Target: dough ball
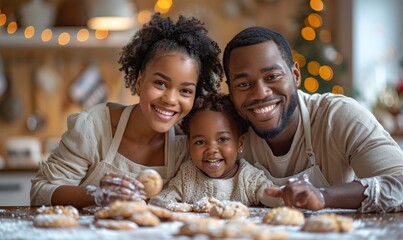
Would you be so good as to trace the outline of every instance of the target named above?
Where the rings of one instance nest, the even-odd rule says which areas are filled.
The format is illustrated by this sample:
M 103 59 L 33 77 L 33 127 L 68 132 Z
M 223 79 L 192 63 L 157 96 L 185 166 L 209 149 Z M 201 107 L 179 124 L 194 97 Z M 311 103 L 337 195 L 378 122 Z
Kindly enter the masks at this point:
M 152 169 L 145 169 L 138 175 L 137 180 L 139 180 L 144 186 L 144 190 L 147 194 L 147 198 L 150 198 L 160 192 L 163 186 L 163 182 L 161 177 L 158 172 Z

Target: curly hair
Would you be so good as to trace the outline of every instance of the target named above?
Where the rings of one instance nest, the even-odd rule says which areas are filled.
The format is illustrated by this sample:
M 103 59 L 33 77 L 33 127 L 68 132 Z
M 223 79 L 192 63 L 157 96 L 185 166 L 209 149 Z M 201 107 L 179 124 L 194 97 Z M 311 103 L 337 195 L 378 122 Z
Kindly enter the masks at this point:
M 180 125 L 184 133 L 189 137 L 189 123 L 195 114 L 199 112 L 209 110 L 217 112 L 222 112 L 227 113 L 231 116 L 232 120 L 237 126 L 237 131 L 239 136 L 243 134 L 247 131 L 248 127 L 246 122 L 237 112 L 228 94 L 220 93 L 215 93 L 213 94 L 208 94 L 203 96 L 199 96 L 196 100 L 194 105 L 192 109 L 189 113 L 183 120 Z
M 285 37 L 279 33 L 263 27 L 250 27 L 243 30 L 236 35 L 227 45 L 224 51 L 223 60 L 223 65 L 225 73 L 227 86 L 230 86 L 229 72 L 228 72 L 230 53 L 236 48 L 258 44 L 270 40 L 275 42 L 280 52 L 283 59 L 291 69 L 293 65 L 293 59 L 291 49 L 289 44 Z
M 199 73 L 196 91 L 196 97 L 207 92 L 219 92 L 223 76 L 223 72 L 219 55 L 221 51 L 217 43 L 207 36 L 207 31 L 202 22 L 195 18 L 187 18 L 181 15 L 175 24 L 170 18 L 162 18 L 159 13 L 155 13 L 149 22 L 142 27 L 132 38 L 127 45 L 123 47 L 118 62 L 121 66 L 119 70 L 124 72 L 125 87 L 130 89 L 133 95 L 138 94 L 136 90 L 136 82 L 140 71 L 144 70 L 148 63 L 160 52 L 179 52 L 187 54 L 199 64 Z

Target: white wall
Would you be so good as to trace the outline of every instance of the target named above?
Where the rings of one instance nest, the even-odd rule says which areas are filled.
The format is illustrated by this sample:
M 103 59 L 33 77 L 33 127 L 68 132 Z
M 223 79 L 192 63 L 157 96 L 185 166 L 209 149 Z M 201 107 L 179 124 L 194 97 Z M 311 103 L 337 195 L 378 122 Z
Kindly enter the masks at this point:
M 403 74 L 398 62 L 403 60 L 403 1 L 399 0 L 389 0 L 385 1 L 375 0 L 353 0 L 352 25 L 352 34 L 353 38 L 352 43 L 353 55 L 352 53 L 353 64 L 353 86 L 355 90 L 359 92 L 361 96 L 359 100 L 369 108 L 375 103 L 377 92 L 385 87 L 388 83 L 395 84 L 399 78 L 403 78 Z

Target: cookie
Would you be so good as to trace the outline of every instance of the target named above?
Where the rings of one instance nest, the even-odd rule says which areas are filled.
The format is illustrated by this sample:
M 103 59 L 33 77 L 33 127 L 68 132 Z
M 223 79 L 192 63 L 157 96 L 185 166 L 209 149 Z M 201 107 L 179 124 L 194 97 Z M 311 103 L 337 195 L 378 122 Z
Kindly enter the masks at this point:
M 192 212 L 193 210 L 193 205 L 191 204 L 185 203 L 173 202 L 172 202 L 168 204 L 167 203 L 166 208 L 169 210 L 175 212 Z
M 66 206 L 54 205 L 56 206 L 51 206 L 47 207 L 43 206 L 37 209 L 36 210 L 35 214 L 49 214 L 64 215 L 69 216 L 75 219 L 78 219 L 79 217 L 79 212 L 75 207 L 71 206 Z
M 127 220 L 135 222 L 137 225 L 142 226 L 156 226 L 160 225 L 160 219 L 150 211 L 145 211 L 147 212 L 142 212 L 136 213 L 129 217 Z
M 211 218 L 201 218 L 197 219 L 194 219 L 190 221 L 185 222 L 179 229 L 179 234 L 181 235 L 192 236 L 201 235 L 199 234 L 210 236 L 215 236 L 219 235 L 222 230 L 223 229 L 225 224 L 222 220 Z
M 299 210 L 294 208 L 286 207 L 276 207 L 278 208 L 273 208 L 266 213 L 263 217 L 262 219 L 262 223 L 264 223 L 274 225 L 287 225 L 298 226 L 304 224 L 305 218 L 303 213 Z
M 285 230 L 281 229 L 278 229 L 267 225 L 265 226 L 259 226 L 259 229 L 252 234 L 254 240 L 283 240 L 288 239 L 287 233 Z
M 217 235 L 213 236 L 212 235 L 209 237 L 220 238 L 230 239 L 241 238 L 245 238 L 249 239 L 252 238 L 253 234 L 259 230 L 258 226 L 254 223 L 248 219 L 235 217 L 227 221 L 223 228 L 219 231 Z
M 116 201 L 112 203 L 111 203 L 108 212 L 109 210 L 109 217 L 107 218 L 122 219 L 127 218 L 133 215 L 133 214 L 148 211 L 148 208 L 146 204 L 142 201 Z
M 76 227 L 80 224 L 78 224 L 78 220 L 72 216 L 61 214 L 39 214 L 34 217 L 33 224 L 35 227 L 46 228 L 69 228 Z
M 110 210 L 108 206 L 107 208 L 103 208 L 98 210 L 94 213 L 94 219 L 106 219 L 111 218 Z
M 222 202 L 213 197 L 204 197 L 194 203 L 193 204 L 192 210 L 195 212 L 200 213 L 209 213 L 212 207 Z
M 201 214 L 197 214 L 192 212 L 173 212 L 172 215 L 172 219 L 171 217 L 170 221 L 176 221 L 183 222 L 185 223 L 194 221 L 199 219 L 203 217 L 199 215 Z
M 235 217 L 249 217 L 250 215 L 248 207 L 241 203 L 242 202 L 230 201 L 222 201 L 222 202 L 212 207 L 210 211 L 210 216 L 218 218 L 227 219 L 229 219 Z
M 167 209 L 157 206 L 152 205 L 148 205 L 148 210 L 158 217 L 161 221 L 168 220 L 166 221 L 172 220 L 173 216 L 173 212 Z
M 134 230 L 138 228 L 138 225 L 135 223 L 131 221 L 125 220 L 104 219 L 103 219 L 99 219 L 95 221 L 94 224 L 97 228 L 104 228 L 114 230 Z
M 302 231 L 313 232 L 347 232 L 351 231 L 354 227 L 353 220 L 351 217 L 343 216 L 338 215 L 333 213 L 328 213 L 330 214 L 314 215 L 312 216 L 307 219 L 306 219 L 305 223 L 301 229 Z
M 144 190 L 146 193 L 146 198 L 150 198 L 158 193 L 162 190 L 163 185 L 163 181 L 161 177 L 158 172 L 152 169 L 146 169 L 142 171 L 139 174 L 136 179 L 140 181 L 144 186 Z

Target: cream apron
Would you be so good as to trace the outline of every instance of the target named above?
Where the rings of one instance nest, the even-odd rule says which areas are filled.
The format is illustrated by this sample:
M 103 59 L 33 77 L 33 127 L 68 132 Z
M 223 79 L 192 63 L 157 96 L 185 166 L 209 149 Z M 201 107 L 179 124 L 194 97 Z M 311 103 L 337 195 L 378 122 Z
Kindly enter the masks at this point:
M 316 163 L 315 156 L 312 148 L 311 137 L 310 119 L 308 110 L 300 94 L 298 94 L 299 99 L 300 111 L 302 118 L 304 133 L 306 152 L 309 162 L 307 169 L 295 175 L 287 177 L 281 178 L 277 178 L 273 177 L 267 169 L 259 163 L 255 161 L 255 166 L 264 171 L 266 175 L 275 185 L 280 186 L 285 185 L 290 178 L 296 178 L 301 177 L 305 174 L 308 178 L 311 183 L 316 187 L 326 187 L 330 186 L 330 185 L 323 175 L 319 167 Z
M 79 186 L 95 185 L 99 185 L 100 179 L 108 172 L 112 172 L 126 175 L 134 178 L 144 169 L 154 169 L 160 174 L 165 184 L 167 180 L 173 177 L 171 172 L 174 172 L 175 164 L 174 158 L 175 154 L 175 143 L 174 145 L 175 135 L 174 128 L 171 128 L 169 132 L 165 135 L 164 158 L 164 166 L 149 167 L 134 163 L 118 153 L 118 149 L 126 127 L 131 111 L 137 105 L 133 105 L 126 107 L 121 116 L 114 136 L 113 137 L 111 145 L 108 150 L 105 159 L 99 162 L 95 169 Z M 128 166 L 123 168 L 118 168 L 119 165 Z

